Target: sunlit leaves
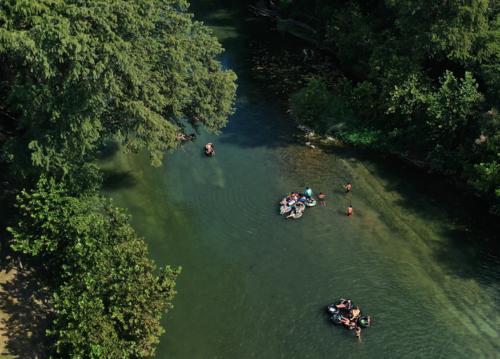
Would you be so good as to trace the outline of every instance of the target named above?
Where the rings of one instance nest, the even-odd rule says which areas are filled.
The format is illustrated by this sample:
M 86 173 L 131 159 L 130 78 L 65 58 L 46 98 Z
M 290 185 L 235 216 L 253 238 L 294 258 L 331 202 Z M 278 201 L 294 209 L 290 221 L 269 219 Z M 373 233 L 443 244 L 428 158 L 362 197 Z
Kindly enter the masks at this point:
M 54 293 L 50 303 L 56 317 L 47 332 L 54 342 L 52 348 L 57 357 L 90 358 L 136 358 L 152 356 L 162 330 L 160 323 L 161 315 L 170 308 L 175 291 L 175 279 L 179 271 L 168 267 L 156 270 L 154 263 L 148 258 L 146 245 L 129 224 L 127 215 L 96 195 L 85 195 L 78 198 L 69 195 L 64 187 L 42 178 L 34 191 L 24 191 L 18 196 L 19 220 L 15 227 L 9 229 L 13 238 L 12 249 L 37 258 L 52 276 L 51 281 Z
M 210 130 L 217 131 L 223 127 L 233 109 L 235 90 L 235 74 L 223 69 L 215 57 L 222 52 L 221 46 L 204 25 L 194 21 L 187 11 L 187 2 L 182 0 L 156 1 L 143 0 L 131 1 L 120 0 L 102 1 L 52 0 L 30 1 L 12 0 L 0 3 L 0 54 L 5 68 L 12 72 L 4 86 L 8 94 L 7 105 L 10 111 L 19 115 L 19 126 L 27 135 L 21 140 L 31 144 L 29 148 L 34 166 L 60 174 L 68 173 L 74 164 L 90 158 L 96 148 L 105 138 L 120 134 L 131 150 L 148 149 L 154 164 L 159 164 L 165 150 L 176 146 L 175 136 L 183 119 L 206 126 Z M 22 152 L 14 155 L 23 156 Z

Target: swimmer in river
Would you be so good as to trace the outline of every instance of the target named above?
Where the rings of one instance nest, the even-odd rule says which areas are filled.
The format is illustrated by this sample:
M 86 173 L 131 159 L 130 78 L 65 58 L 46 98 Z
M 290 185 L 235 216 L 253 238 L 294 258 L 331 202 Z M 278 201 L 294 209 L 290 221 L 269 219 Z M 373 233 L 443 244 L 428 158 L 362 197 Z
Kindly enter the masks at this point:
M 204 146 L 205 155 L 206 154 L 208 156 L 214 156 L 215 154 L 215 146 L 211 143 L 209 143 Z

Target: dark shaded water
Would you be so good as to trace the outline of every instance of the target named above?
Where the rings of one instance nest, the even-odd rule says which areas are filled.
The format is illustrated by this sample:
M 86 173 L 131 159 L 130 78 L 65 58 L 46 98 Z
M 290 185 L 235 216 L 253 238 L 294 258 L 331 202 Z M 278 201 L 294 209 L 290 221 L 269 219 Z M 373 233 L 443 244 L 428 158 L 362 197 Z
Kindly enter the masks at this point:
M 346 150 L 328 154 L 312 150 L 296 143 L 289 121 L 270 97 L 246 73 L 245 34 L 230 12 L 220 10 L 204 8 L 205 18 L 227 49 L 222 61 L 238 73 L 240 86 L 236 113 L 220 136 L 202 134 L 197 141 L 166 157 L 163 168 L 151 169 L 146 156 L 117 154 L 102 163 L 109 177 L 107 190 L 117 204 L 130 209 L 135 227 L 148 241 L 152 257 L 161 265 L 170 264 L 183 267 L 174 308 L 165 319 L 167 334 L 162 337 L 157 358 L 435 358 L 498 358 L 500 348 L 499 329 L 500 260 L 483 246 L 478 244 L 460 223 L 456 223 L 449 204 L 439 203 L 428 194 L 426 186 L 414 179 L 411 172 L 396 171 L 388 165 L 374 163 Z M 375 319 L 373 328 L 364 331 L 362 341 L 358 342 L 351 333 L 329 324 L 323 307 L 340 296 L 349 296 Z M 277 201 L 283 193 L 295 189 L 300 190 L 306 185 L 329 194 L 327 207 L 309 209 L 301 220 L 286 222 L 277 213 Z M 217 156 L 208 160 L 201 154 L 201 146 L 208 141 L 216 142 Z M 340 188 L 345 180 L 353 180 L 354 192 L 346 196 Z M 351 219 L 345 216 L 345 208 L 352 202 L 356 213 Z

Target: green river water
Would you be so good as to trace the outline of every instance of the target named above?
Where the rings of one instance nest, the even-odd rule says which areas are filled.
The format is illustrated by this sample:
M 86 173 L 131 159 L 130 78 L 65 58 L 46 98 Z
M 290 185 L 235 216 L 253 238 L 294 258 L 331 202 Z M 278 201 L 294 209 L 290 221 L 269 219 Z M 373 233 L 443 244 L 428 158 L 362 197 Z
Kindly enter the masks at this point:
M 499 327 L 500 261 L 454 217 L 454 203 L 442 202 L 429 191 L 429 186 L 410 170 L 395 169 L 391 164 L 373 161 L 347 149 L 324 153 L 307 148 L 294 137 L 296 131 L 275 100 L 249 76 L 246 47 L 248 36 L 238 16 L 214 7 L 199 7 L 206 22 L 211 25 L 227 51 L 221 58 L 224 64 L 237 72 L 239 88 L 236 113 L 219 136 L 201 133 L 198 140 L 165 157 L 162 168 L 151 168 L 147 156 L 116 153 L 103 160 L 102 165 L 108 177 L 106 191 L 116 204 L 130 209 L 134 226 L 148 241 L 152 258 L 160 265 L 183 266 L 174 309 L 163 319 L 167 330 L 157 350 L 157 358 L 490 358 L 500 357 Z M 325 306 L 341 296 L 349 297 L 374 319 L 373 327 L 364 331 L 361 343 L 351 333 L 328 323 Z M 286 221 L 278 215 L 278 201 L 286 191 L 303 189 L 306 185 L 328 194 L 327 206 L 307 210 L 302 220 Z M 217 156 L 209 159 L 202 155 L 201 148 L 208 140 L 216 144 Z M 355 185 L 351 196 L 343 193 L 341 184 L 349 179 Z M 350 219 L 345 214 L 345 209 L 352 200 L 355 213 Z

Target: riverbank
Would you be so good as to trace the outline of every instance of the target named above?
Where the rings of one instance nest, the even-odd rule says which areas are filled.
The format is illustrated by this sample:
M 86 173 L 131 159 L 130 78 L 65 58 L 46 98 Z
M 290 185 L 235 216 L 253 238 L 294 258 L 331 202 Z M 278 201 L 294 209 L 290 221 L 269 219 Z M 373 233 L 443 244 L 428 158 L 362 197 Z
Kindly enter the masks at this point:
M 360 158 L 384 166 L 389 166 L 412 174 L 414 186 L 425 188 L 426 194 L 454 209 L 450 212 L 454 223 L 463 223 L 462 229 L 472 235 L 475 240 L 480 241 L 494 253 L 500 254 L 500 245 L 497 241 L 498 233 L 500 233 L 500 224 L 496 215 L 489 213 L 488 209 L 484 207 L 484 201 L 475 191 L 465 188 L 462 183 L 458 183 L 449 178 L 438 173 L 434 173 L 408 159 L 392 154 L 379 151 L 370 151 L 365 148 L 355 148 L 350 144 L 344 142 L 337 137 L 316 134 L 312 129 L 299 125 L 298 128 L 300 132 L 296 140 L 313 151 L 320 151 L 332 154 L 347 153 L 355 151 Z
M 4 310 L 0 310 L 0 358 L 10 359 L 12 357 L 9 353 L 7 346 L 9 340 L 8 334 L 7 323 L 10 319 L 10 315 Z M 0 297 L 3 301 L 8 295 L 5 290 L 5 284 L 12 281 L 16 273 L 16 270 L 3 270 L 3 268 L 0 272 Z
M 16 266 L 6 265 L 4 260 L 0 274 L 0 359 L 33 358 L 41 359 L 46 358 L 46 335 L 45 331 L 49 322 L 48 318 L 50 311 L 47 305 L 47 290 L 40 287 L 40 282 L 33 272 Z
M 346 4 L 327 4 L 321 1 L 314 1 L 308 6 L 301 2 L 283 3 L 258 2 L 256 12 L 260 17 L 258 32 L 263 35 L 258 40 L 265 44 L 272 42 L 271 51 L 314 57 L 317 53 L 325 55 L 328 60 L 319 63 L 335 64 L 334 69 L 319 70 L 292 98 L 293 116 L 301 122 L 324 133 L 334 135 L 351 144 L 399 157 L 427 170 L 445 175 L 462 191 L 474 192 L 482 197 L 483 207 L 489 207 L 489 212 L 498 215 L 500 211 L 499 141 L 498 84 L 495 52 L 490 52 L 484 57 L 484 48 L 497 48 L 498 39 L 494 37 L 467 48 L 460 46 L 464 61 L 458 61 L 451 50 L 446 52 L 436 43 L 443 41 L 453 48 L 450 34 L 445 31 L 431 40 L 420 43 L 414 40 L 434 34 L 433 20 L 445 24 L 443 30 L 462 19 L 459 14 L 468 7 L 448 11 L 453 5 L 436 5 L 436 16 L 432 21 L 416 7 L 413 15 L 425 17 L 415 27 L 404 14 L 409 10 L 401 5 L 375 5 L 356 1 Z M 484 25 L 480 27 L 458 27 L 465 37 L 474 34 L 474 42 L 481 38 L 478 34 L 496 31 L 495 18 L 497 10 L 484 8 L 477 9 L 476 15 Z M 401 32 L 399 26 L 409 25 L 408 32 Z M 300 28 L 308 28 L 309 37 L 304 35 Z M 263 68 L 272 72 L 274 65 Z
M 287 112 L 290 123 L 298 127 L 303 136 L 298 136 L 298 141 L 313 149 L 320 149 L 324 151 L 335 151 L 335 148 L 349 146 L 368 154 L 370 158 L 389 162 L 404 169 L 411 167 L 413 172 L 418 172 L 421 179 L 433 183 L 435 187 L 453 193 L 452 198 L 458 197 L 462 199 L 461 207 L 468 213 L 462 217 L 470 221 L 471 225 L 480 228 L 485 238 L 493 239 L 500 230 L 500 222 L 494 206 L 495 199 L 481 192 L 461 178 L 444 174 L 432 169 L 427 162 L 406 152 L 400 152 L 377 146 L 350 141 L 348 136 L 341 130 L 337 134 L 334 130 L 324 135 L 315 128 L 309 128 L 301 124 L 291 107 L 291 97 L 305 86 L 309 78 L 316 76 L 324 78 L 329 77 L 328 81 L 334 83 L 336 77 L 343 76 L 335 70 L 335 66 L 320 49 L 311 48 L 311 42 L 306 42 L 285 32 L 280 32 L 272 27 L 276 24 L 268 18 L 258 18 L 249 25 L 256 37 L 251 39 L 249 48 L 252 76 L 278 100 L 283 112 Z M 340 124 L 337 128 L 342 129 L 344 125 Z

